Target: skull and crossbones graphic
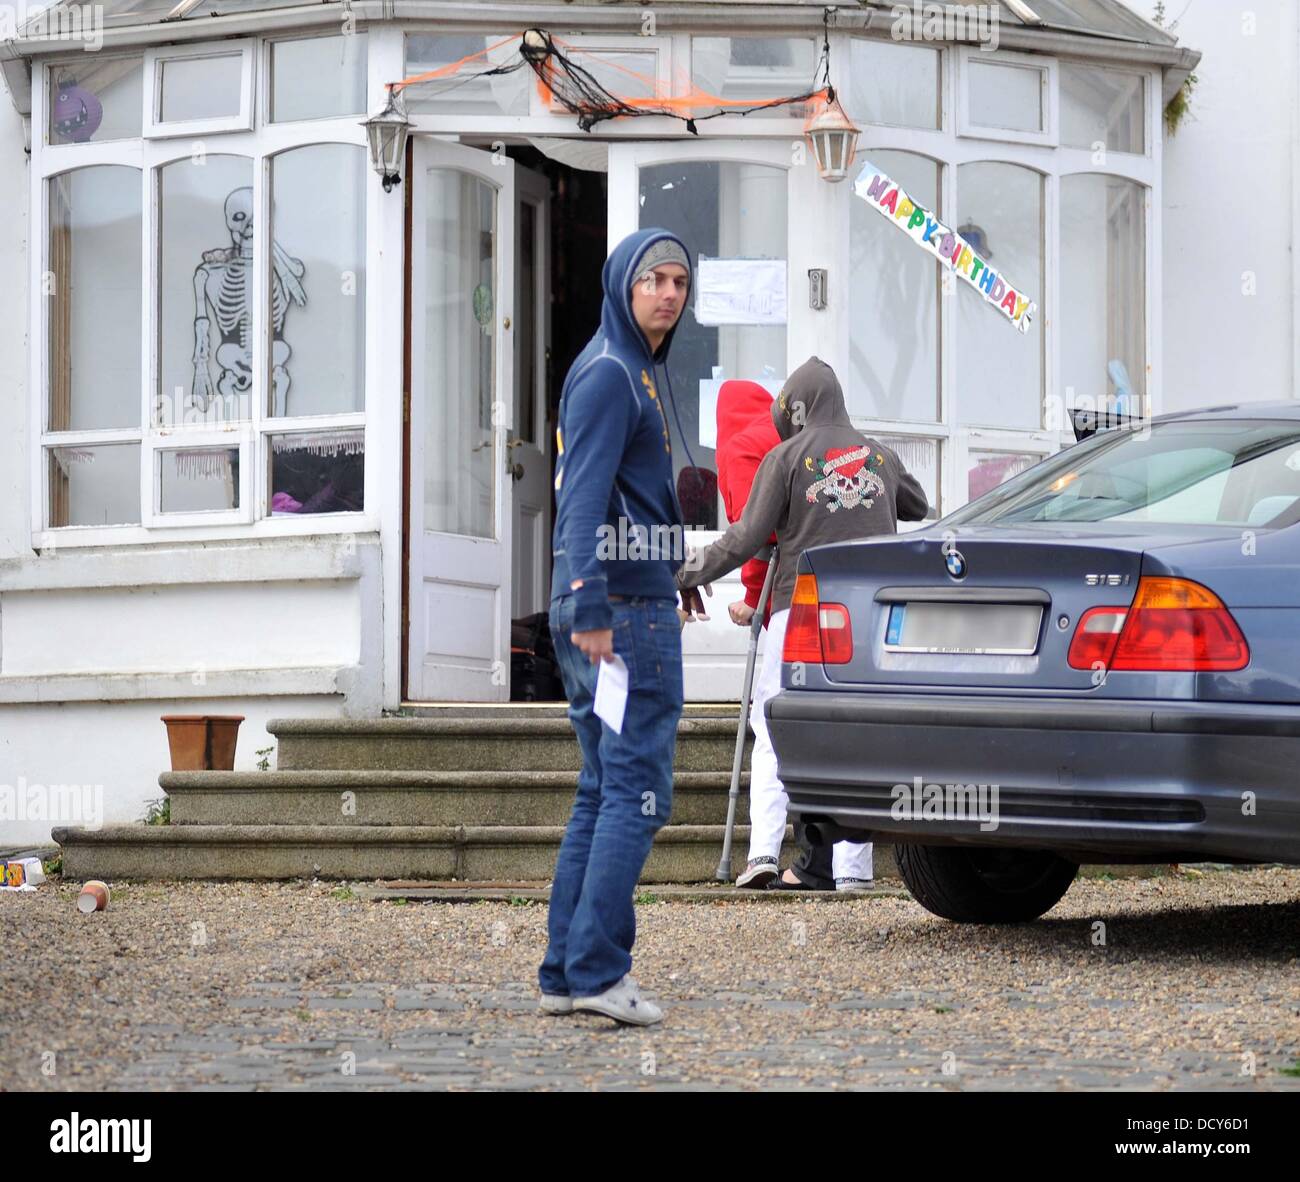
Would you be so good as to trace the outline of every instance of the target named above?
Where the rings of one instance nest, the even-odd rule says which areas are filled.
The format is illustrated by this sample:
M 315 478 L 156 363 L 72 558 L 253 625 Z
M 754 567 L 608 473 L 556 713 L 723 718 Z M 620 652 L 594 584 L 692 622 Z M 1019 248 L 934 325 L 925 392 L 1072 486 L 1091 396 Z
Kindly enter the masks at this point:
M 805 460 L 805 466 L 822 477 L 809 486 L 805 497 L 810 504 L 816 504 L 823 493 L 827 495 L 827 508 L 832 513 L 842 509 L 849 509 L 861 504 L 870 509 L 875 497 L 885 492 L 885 487 L 879 475 L 867 466 L 872 457 L 873 449 L 869 444 L 857 448 L 829 450 L 822 461 L 814 461 L 811 457 Z M 881 464 L 883 457 L 877 454 L 876 462 Z

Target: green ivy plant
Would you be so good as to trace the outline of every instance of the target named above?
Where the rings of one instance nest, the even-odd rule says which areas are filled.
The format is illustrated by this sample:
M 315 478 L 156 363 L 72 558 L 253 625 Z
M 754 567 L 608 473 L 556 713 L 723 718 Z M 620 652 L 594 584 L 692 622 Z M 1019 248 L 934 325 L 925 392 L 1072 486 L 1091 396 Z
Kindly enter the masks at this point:
M 1198 75 L 1191 73 L 1180 88 L 1164 109 L 1164 121 L 1167 134 L 1173 137 L 1190 111 L 1191 100 L 1198 81 Z M 1166 17 L 1165 0 L 1156 0 L 1152 19 L 1154 24 L 1163 29 Z

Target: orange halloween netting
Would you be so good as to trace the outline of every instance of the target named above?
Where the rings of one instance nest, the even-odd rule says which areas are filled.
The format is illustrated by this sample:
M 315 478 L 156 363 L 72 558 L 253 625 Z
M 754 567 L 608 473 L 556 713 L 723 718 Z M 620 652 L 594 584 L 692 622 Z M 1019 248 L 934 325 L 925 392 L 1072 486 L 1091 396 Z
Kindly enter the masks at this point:
M 686 84 L 671 88 L 682 93 L 667 93 L 658 79 L 639 73 L 600 53 L 578 49 L 542 30 L 534 29 L 488 44 L 482 51 L 389 85 L 395 93 L 411 88 L 440 95 L 477 79 L 506 75 L 528 67 L 535 73 L 537 91 L 546 107 L 565 109 L 575 115 L 584 132 L 602 120 L 652 115 L 681 119 L 694 134 L 697 122 L 729 114 L 745 115 L 781 106 L 792 106 L 792 114 L 814 113 L 815 109 L 835 96 L 828 82 L 828 45 L 824 45 L 810 88 L 803 93 L 755 100 L 729 99 Z M 599 68 L 607 78 L 619 79 L 618 93 L 596 78 L 592 70 Z M 823 74 L 823 85 L 816 85 L 816 73 Z M 580 64 L 584 58 L 592 68 Z M 513 44 L 513 51 L 501 52 Z

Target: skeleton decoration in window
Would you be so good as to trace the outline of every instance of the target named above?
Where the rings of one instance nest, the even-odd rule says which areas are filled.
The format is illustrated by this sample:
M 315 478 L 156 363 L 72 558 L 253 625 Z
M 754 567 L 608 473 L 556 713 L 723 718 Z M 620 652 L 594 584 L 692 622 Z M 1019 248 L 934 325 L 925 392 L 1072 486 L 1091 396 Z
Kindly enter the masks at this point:
M 254 215 L 252 187 L 240 187 L 228 194 L 224 208 L 226 225 L 231 237 L 231 246 L 205 251 L 194 275 L 195 315 L 194 375 L 191 397 L 198 410 L 206 412 L 214 393 L 209 364 L 212 354 L 209 309 L 215 316 L 220 338 L 214 355 L 220 372 L 214 391 L 224 398 L 247 395 L 252 383 L 252 336 Z M 284 326 L 290 302 L 305 307 L 308 298 L 301 282 L 306 264 L 289 254 L 273 240 L 270 310 L 273 336 L 271 344 L 273 415 L 287 414 L 290 377 L 287 366 L 292 350 L 284 338 Z

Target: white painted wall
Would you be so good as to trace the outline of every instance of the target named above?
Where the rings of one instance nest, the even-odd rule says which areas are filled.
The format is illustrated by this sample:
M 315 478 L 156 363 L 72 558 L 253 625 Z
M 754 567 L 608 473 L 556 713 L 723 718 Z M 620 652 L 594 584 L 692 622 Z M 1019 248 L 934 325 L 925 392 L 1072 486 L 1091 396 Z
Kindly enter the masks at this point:
M 1166 140 L 1164 203 L 1164 411 L 1243 400 L 1273 400 L 1300 396 L 1300 151 L 1300 7 L 1295 0 L 1254 0 L 1248 5 L 1170 0 L 1169 17 L 1183 16 L 1175 31 L 1183 44 L 1203 52 L 1190 114 L 1176 135 Z M 1244 294 L 1251 274 L 1257 287 L 1255 295 Z M 1151 5 L 1133 4 L 1148 15 Z
M 47 844 L 51 829 L 62 825 L 100 825 L 141 821 L 149 802 L 165 796 L 157 777 L 170 766 L 166 729 L 159 716 L 171 713 L 244 714 L 238 735 L 235 766 L 237 771 L 256 771 L 260 749 L 276 744 L 265 728 L 270 719 L 280 717 L 335 717 L 340 711 L 340 698 L 326 696 L 261 698 L 198 698 L 177 702 L 133 701 L 8 705 L 0 706 L 0 849 Z M 266 756 L 274 770 L 277 752 Z

